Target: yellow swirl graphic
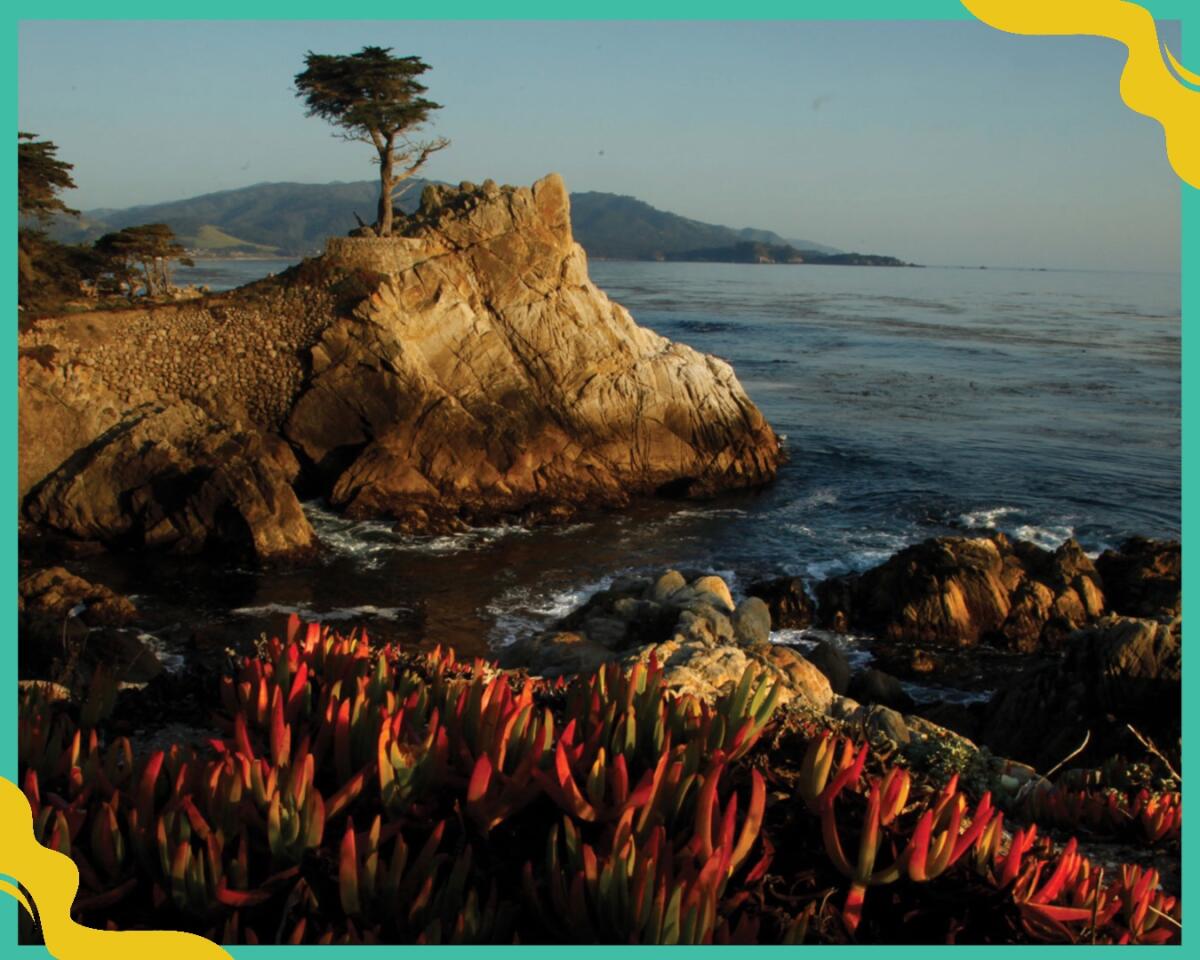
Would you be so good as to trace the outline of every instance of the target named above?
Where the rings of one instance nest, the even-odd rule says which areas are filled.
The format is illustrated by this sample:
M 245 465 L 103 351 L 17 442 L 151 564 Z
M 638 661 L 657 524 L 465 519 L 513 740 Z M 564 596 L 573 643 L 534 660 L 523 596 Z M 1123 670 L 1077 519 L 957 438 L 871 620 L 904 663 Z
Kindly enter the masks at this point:
M 964 6 L 979 20 L 1005 32 L 1036 35 L 1091 35 L 1107 37 L 1125 45 L 1129 54 L 1121 76 L 1120 95 L 1130 109 L 1159 121 L 1164 130 L 1168 160 L 1181 179 L 1195 187 L 1200 187 L 1200 92 L 1185 85 L 1180 78 L 1200 83 L 1200 77 L 1183 68 L 1160 42 L 1153 17 L 1142 5 L 1122 0 L 961 0 Z
M 119 957 L 123 960 L 160 960 L 168 956 L 173 960 L 231 960 L 231 955 L 213 942 L 189 933 L 157 931 L 102 931 L 80 926 L 69 917 L 79 882 L 78 869 L 69 858 L 40 845 L 34 837 L 32 811 L 23 792 L 9 780 L 0 776 L 0 821 L 3 825 L 4 844 L 0 849 L 0 873 L 19 880 L 37 908 L 47 951 L 60 960 Z M 13 896 L 32 915 L 31 904 L 12 883 L 0 879 L 0 890 Z

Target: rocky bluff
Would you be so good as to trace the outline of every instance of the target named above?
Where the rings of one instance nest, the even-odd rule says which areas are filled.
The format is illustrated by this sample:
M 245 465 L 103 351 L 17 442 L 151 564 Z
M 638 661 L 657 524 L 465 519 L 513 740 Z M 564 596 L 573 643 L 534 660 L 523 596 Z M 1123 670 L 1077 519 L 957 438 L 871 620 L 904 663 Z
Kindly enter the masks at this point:
M 391 517 L 412 531 L 446 528 L 508 515 L 561 517 L 584 505 L 620 506 L 636 495 L 702 496 L 772 480 L 780 458 L 778 439 L 725 363 L 643 329 L 588 280 L 584 251 L 572 238 L 566 188 L 553 173 L 529 188 L 463 185 L 457 190 L 430 188 L 394 238 L 331 238 L 324 256 L 246 288 L 184 304 L 68 315 L 40 322 L 20 338 L 20 497 L 24 517 L 42 530 L 110 546 L 245 549 L 261 559 L 303 556 L 314 548 L 314 537 L 297 500 L 297 484 L 355 516 Z

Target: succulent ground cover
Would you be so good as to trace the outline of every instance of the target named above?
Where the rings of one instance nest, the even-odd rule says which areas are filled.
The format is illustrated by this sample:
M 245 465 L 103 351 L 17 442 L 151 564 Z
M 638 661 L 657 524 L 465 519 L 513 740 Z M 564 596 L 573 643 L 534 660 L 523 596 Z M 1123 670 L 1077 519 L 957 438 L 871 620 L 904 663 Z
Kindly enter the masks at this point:
M 549 682 L 457 660 L 452 650 L 404 651 L 292 619 L 284 636 L 264 643 L 221 678 L 213 739 L 137 754 L 128 739 L 105 734 L 117 689 L 101 670 L 81 704 L 53 700 L 35 686 L 20 695 L 19 769 L 40 842 L 73 857 L 82 878 L 74 918 L 93 927 L 187 929 L 225 943 L 558 942 L 700 943 L 1074 942 L 1163 943 L 1180 940 L 1181 904 L 1150 867 L 1095 865 L 1051 826 L 1118 833 L 1144 844 L 1179 844 L 1180 795 L 1088 785 L 1042 789 L 1000 809 L 990 794 L 882 757 L 800 710 L 778 709 L 772 683 L 752 668 L 715 703 L 666 693 L 659 664 L 610 665 L 592 674 Z

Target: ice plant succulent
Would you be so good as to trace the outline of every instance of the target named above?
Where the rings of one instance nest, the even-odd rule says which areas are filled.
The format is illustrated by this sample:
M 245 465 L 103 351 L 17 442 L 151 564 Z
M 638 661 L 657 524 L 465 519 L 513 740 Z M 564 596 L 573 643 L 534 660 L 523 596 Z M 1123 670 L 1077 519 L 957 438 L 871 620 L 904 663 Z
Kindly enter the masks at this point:
M 1010 833 L 986 794 L 971 802 L 955 778 L 935 790 L 909 770 L 870 764 L 867 747 L 813 729 L 788 800 L 761 744 L 775 713 L 777 690 L 765 672 L 752 667 L 712 703 L 669 691 L 656 659 L 553 682 L 506 674 L 483 661 L 461 662 L 450 649 L 408 652 L 291 618 L 285 633 L 238 660 L 222 684 L 213 740 L 140 754 L 128 740 L 106 735 L 103 676 L 83 705 L 57 702 L 36 687 L 21 691 L 18 731 L 20 774 L 40 841 L 74 858 L 82 877 L 75 918 L 108 926 L 167 925 L 229 942 L 347 943 L 599 940 L 650 943 L 739 943 L 856 937 L 872 929 L 871 889 L 888 883 L 907 895 L 933 885 L 986 884 L 1010 905 L 1014 935 L 1033 940 L 1157 943 L 1178 939 L 1180 908 L 1152 870 L 1098 870 L 1071 843 L 1054 850 L 1031 822 Z M 834 878 L 841 910 L 821 899 L 779 900 L 773 890 L 772 814 L 790 802 L 796 828 L 816 857 L 808 872 Z M 1179 831 L 1179 796 L 1145 794 L 1119 808 L 1143 825 L 1147 839 L 1169 839 Z

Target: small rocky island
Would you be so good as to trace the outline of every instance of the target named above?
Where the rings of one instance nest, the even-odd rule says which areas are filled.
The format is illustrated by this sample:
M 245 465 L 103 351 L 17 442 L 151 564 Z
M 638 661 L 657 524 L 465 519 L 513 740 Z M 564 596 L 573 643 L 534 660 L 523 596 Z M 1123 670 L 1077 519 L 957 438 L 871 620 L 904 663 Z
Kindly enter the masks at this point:
M 143 309 L 97 311 L 41 320 L 20 336 L 19 371 L 22 515 L 36 529 L 75 540 L 122 547 L 242 550 L 262 560 L 301 559 L 316 546 L 295 491 L 323 497 L 353 517 L 386 517 L 413 531 L 449 529 L 506 516 L 558 520 L 585 506 L 619 506 L 638 496 L 700 497 L 771 481 L 781 457 L 778 439 L 725 363 L 641 328 L 588 280 L 584 252 L 572 239 L 566 188 L 554 174 L 527 188 L 464 184 L 459 189 L 427 188 L 420 207 L 390 238 L 331 238 L 326 254 L 281 275 L 223 295 Z

